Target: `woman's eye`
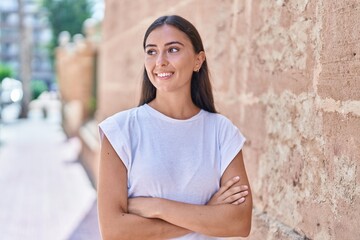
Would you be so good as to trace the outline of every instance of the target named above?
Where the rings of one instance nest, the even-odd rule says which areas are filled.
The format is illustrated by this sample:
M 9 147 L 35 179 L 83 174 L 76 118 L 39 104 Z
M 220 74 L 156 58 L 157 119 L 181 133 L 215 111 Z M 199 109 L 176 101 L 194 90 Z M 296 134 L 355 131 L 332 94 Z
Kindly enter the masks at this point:
M 179 49 L 177 48 L 170 48 L 169 51 L 170 53 L 174 53 L 179 51 Z
M 149 50 L 148 50 L 145 52 L 149 55 L 155 55 L 156 53 L 156 51 L 151 49 Z

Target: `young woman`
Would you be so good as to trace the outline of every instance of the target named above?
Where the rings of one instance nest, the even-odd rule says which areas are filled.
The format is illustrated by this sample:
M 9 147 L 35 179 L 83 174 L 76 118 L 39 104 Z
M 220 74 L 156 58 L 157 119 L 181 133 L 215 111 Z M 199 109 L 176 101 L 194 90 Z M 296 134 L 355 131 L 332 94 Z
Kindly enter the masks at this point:
M 241 152 L 245 139 L 236 127 L 225 117 L 219 114 L 215 110 L 205 54 L 201 38 L 193 25 L 182 17 L 174 15 L 160 17 L 150 26 L 145 34 L 143 45 L 145 53 L 145 65 L 141 99 L 138 107 L 117 113 L 99 124 L 102 142 L 98 190 L 98 203 L 100 227 L 103 239 L 197 239 L 217 239 L 221 237 L 246 236 L 250 233 L 252 210 L 252 198 Z

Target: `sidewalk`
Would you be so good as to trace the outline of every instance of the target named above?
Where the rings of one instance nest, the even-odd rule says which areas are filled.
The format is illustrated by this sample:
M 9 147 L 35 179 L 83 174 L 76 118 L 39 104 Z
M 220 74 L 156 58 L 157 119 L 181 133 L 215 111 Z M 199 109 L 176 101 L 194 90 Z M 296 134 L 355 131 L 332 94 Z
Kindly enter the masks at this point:
M 80 145 L 78 139 L 67 139 L 63 133 L 59 123 L 56 119 L 41 119 L 33 112 L 33 118 L 28 120 L 21 120 L 0 125 L 0 239 L 13 240 L 67 240 L 96 240 L 100 239 L 97 220 L 96 199 L 96 194 L 83 168 L 78 160 Z

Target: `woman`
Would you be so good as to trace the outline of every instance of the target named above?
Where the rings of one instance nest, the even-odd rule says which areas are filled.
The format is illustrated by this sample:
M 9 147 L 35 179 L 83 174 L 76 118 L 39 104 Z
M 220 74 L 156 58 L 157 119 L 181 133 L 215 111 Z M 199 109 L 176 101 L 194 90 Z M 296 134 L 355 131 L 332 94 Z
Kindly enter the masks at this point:
M 179 16 L 164 16 L 159 18 L 150 26 L 145 34 L 143 45 L 145 53 L 145 65 L 141 99 L 138 107 L 118 113 L 99 123 L 102 142 L 98 190 L 98 202 L 100 227 L 103 239 L 214 239 L 218 237 L 247 236 L 251 227 L 252 199 L 241 151 L 245 139 L 234 125 L 226 118 L 215 111 L 205 54 L 201 39 L 196 29 L 191 23 Z

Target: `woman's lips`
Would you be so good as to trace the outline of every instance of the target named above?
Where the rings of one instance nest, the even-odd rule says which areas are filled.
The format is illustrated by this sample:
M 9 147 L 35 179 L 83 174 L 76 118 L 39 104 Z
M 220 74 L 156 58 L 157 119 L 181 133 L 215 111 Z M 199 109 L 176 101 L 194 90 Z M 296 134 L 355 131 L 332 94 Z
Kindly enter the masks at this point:
M 170 77 L 174 74 L 170 72 L 163 72 L 161 73 L 157 73 L 155 74 L 158 78 L 165 79 Z

